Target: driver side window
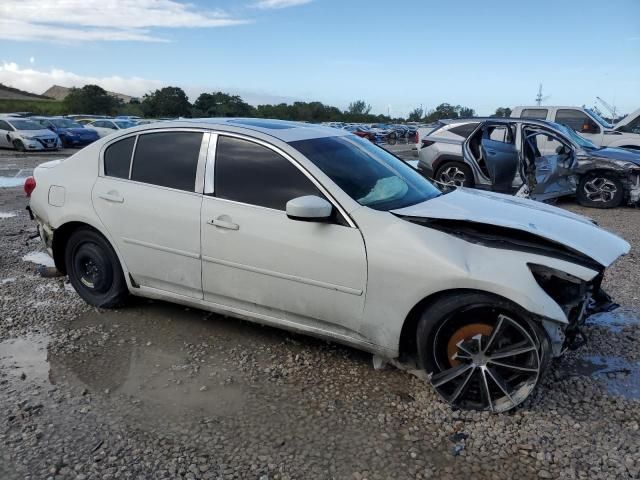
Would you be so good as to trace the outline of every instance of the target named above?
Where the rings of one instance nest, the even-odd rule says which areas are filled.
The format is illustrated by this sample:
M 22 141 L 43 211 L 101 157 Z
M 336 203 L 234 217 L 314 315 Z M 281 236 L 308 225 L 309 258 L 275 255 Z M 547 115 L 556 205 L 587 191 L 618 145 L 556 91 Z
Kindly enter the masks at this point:
M 222 199 L 284 211 L 289 200 L 302 196 L 311 195 L 319 196 L 324 198 L 316 186 L 297 168 L 288 160 L 272 150 L 262 145 L 247 140 L 226 136 L 219 136 L 216 151 L 214 182 L 214 195 Z

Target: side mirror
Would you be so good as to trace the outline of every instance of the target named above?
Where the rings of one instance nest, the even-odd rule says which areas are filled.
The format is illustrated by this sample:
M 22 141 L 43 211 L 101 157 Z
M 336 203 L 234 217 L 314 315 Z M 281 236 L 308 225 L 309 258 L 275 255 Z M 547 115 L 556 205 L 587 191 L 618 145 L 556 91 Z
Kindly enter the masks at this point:
M 286 207 L 286 213 L 289 218 L 294 220 L 316 222 L 321 222 L 330 218 L 334 207 L 326 200 L 317 196 L 310 195 L 295 198 L 287 202 Z

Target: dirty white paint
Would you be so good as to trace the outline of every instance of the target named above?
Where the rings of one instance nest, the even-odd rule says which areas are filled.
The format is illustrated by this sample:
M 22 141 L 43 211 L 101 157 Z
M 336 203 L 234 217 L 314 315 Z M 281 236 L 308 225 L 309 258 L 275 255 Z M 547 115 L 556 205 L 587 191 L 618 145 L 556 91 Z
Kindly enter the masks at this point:
M 53 260 L 51 256 L 50 257 L 47 253 L 35 251 L 29 253 L 22 257 L 22 261 L 28 261 L 36 264 L 43 265 L 49 267 L 54 267 L 55 265 Z
M 0 219 L 4 219 L 11 218 L 16 216 L 16 214 L 11 212 L 0 212 Z

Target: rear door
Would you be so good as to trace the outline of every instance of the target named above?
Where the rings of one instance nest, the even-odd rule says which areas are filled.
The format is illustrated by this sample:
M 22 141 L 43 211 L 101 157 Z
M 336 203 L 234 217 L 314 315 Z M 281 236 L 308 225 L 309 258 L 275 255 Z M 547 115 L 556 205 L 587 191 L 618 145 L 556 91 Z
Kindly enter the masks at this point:
M 255 139 L 220 134 L 216 144 L 211 144 L 210 159 L 215 158 L 215 181 L 211 175 L 213 163 L 208 162 L 201 218 L 204 299 L 209 301 L 321 330 L 326 329 L 351 334 L 359 329 L 364 305 L 367 266 L 364 242 L 359 230 L 338 213 L 333 221 L 323 223 L 294 220 L 287 217 L 285 209 L 287 200 L 306 195 L 325 196 L 315 182 L 294 162 L 270 144 Z
M 510 191 L 513 185 L 519 165 L 519 155 L 515 143 L 515 125 L 503 123 L 496 124 L 488 123 L 483 126 L 481 145 L 482 158 L 484 159 L 492 184 L 494 190 L 501 191 Z
M 200 246 L 200 218 L 202 175 L 209 134 L 202 131 L 186 129 L 171 129 L 130 135 L 111 143 L 104 149 L 100 175 L 92 191 L 93 205 L 100 219 L 114 239 L 130 273 L 137 284 L 193 298 L 202 298 Z

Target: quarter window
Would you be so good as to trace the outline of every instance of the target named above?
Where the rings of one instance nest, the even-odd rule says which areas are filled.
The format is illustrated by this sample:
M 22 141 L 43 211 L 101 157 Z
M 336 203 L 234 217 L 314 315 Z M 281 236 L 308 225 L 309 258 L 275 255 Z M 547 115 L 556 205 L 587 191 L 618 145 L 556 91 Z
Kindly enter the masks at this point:
M 286 210 L 286 203 L 293 198 L 308 195 L 322 196 L 316 186 L 297 168 L 289 161 L 272 150 L 256 143 L 241 139 L 224 136 L 220 136 L 216 147 L 214 196 L 220 198 L 280 210 Z
M 449 129 L 449 131 L 455 134 L 464 138 L 469 137 L 477 127 L 479 123 L 468 123 L 462 125 L 456 126 Z
M 0 120 L 0 130 L 3 130 L 12 131 L 12 129 L 8 123 Z
M 132 169 L 131 179 L 137 181 L 191 192 L 195 191 L 195 179 L 203 133 L 196 132 L 172 131 L 174 132 L 162 132 L 139 135 L 135 151 Z
M 136 137 L 132 136 L 119 141 L 108 146 L 104 154 L 104 169 L 105 175 L 113 177 L 128 179 L 130 167 L 131 158 Z
M 583 112 L 579 110 L 571 109 L 559 109 L 556 114 L 555 120 L 557 123 L 564 124 L 576 131 L 580 133 L 589 133 L 593 134 L 600 133 L 600 128 L 593 119 Z
M 523 110 L 520 116 L 521 118 L 530 119 L 536 119 L 545 120 L 547 117 L 548 109 L 523 109 Z

